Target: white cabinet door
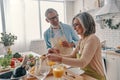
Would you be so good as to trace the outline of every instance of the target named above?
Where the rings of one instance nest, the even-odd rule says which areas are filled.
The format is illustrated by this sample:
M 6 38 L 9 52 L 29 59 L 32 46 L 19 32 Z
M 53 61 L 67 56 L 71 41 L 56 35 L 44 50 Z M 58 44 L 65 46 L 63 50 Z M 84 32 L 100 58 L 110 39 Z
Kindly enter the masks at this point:
M 118 73 L 119 79 L 120 80 L 120 57 L 119 55 L 117 62 L 118 66 L 118 70 L 119 74 Z
M 118 56 L 112 55 L 107 55 L 107 76 L 109 80 L 120 80 L 119 77 L 119 69 L 118 71 L 119 67 L 118 64 L 119 66 L 118 60 Z

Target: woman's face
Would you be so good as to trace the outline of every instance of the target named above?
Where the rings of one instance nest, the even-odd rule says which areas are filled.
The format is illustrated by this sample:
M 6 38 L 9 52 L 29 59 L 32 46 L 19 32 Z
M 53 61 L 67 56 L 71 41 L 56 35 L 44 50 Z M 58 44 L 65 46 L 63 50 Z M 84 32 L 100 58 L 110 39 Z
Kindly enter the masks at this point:
M 81 24 L 77 18 L 75 18 L 73 22 L 73 24 L 74 30 L 78 33 L 76 34 L 82 35 L 83 33 L 83 28 Z

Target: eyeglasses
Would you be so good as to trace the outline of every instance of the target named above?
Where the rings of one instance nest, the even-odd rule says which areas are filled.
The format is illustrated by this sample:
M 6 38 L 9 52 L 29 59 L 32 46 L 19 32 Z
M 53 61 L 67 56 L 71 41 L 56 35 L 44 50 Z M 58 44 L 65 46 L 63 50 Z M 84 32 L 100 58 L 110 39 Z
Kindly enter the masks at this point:
M 74 27 L 78 26 L 80 24 L 74 23 L 73 26 Z
M 52 21 L 56 19 L 58 19 L 58 15 L 55 16 L 51 18 L 47 18 Z

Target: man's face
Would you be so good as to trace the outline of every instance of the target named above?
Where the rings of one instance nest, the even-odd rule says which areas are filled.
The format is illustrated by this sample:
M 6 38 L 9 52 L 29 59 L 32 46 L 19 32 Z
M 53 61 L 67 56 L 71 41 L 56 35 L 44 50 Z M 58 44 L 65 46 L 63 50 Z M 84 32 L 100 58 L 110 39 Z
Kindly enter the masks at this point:
M 47 23 L 48 21 L 51 25 L 55 26 L 58 26 L 59 25 L 59 21 L 58 14 L 55 12 L 51 12 L 53 13 L 48 13 L 47 18 L 46 17 Z

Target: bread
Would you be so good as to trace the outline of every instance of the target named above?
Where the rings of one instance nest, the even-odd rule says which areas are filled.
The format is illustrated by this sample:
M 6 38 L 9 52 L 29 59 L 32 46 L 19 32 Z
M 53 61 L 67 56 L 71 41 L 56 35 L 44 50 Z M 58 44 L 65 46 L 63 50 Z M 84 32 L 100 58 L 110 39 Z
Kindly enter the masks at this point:
M 29 71 L 30 74 L 34 74 L 35 72 L 35 66 L 33 66 Z

